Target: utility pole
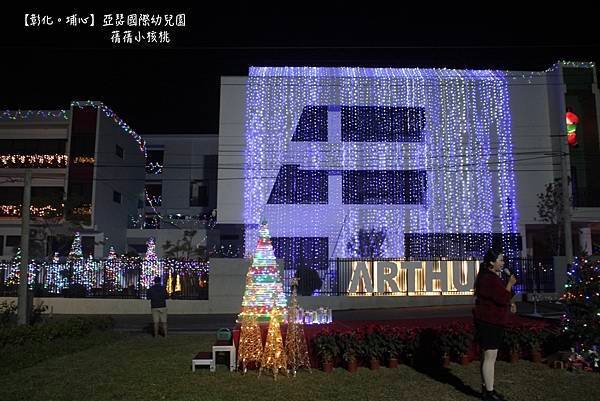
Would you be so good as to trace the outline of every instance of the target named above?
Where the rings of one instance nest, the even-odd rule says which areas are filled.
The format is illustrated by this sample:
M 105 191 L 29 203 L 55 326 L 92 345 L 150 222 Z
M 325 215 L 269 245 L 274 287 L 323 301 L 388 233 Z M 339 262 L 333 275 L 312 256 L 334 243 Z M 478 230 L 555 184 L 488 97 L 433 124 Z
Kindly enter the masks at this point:
M 572 232 L 571 205 L 571 189 L 569 165 L 570 165 L 569 150 L 565 135 L 565 139 L 561 134 L 560 138 L 561 168 L 561 173 L 563 212 L 563 221 L 565 248 L 565 254 L 568 266 L 572 263 L 573 257 Z M 566 133 L 566 125 L 562 132 Z
M 18 325 L 25 325 L 29 323 L 29 309 L 28 276 L 29 254 L 29 238 L 30 216 L 31 190 L 32 173 L 30 169 L 26 169 L 25 174 L 23 196 L 21 216 L 21 256 L 19 277 L 18 300 Z

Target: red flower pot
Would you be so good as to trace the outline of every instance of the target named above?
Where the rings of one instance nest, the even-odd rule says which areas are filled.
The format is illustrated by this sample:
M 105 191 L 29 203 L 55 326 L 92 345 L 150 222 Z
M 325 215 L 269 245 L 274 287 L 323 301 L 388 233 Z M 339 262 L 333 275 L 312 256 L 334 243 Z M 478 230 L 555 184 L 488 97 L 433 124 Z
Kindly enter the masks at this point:
M 450 356 L 448 355 L 443 355 L 442 360 L 442 364 L 443 368 L 449 368 L 450 366 Z
M 347 362 L 347 369 L 350 373 L 354 373 L 356 372 L 358 368 L 358 364 L 357 361 L 349 361 L 351 362 Z

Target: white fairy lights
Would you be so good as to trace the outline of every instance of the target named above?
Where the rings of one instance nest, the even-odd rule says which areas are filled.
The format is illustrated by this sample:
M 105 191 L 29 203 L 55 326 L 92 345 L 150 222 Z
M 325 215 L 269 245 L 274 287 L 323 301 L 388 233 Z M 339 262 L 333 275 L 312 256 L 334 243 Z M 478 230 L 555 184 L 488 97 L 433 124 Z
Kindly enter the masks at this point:
M 469 234 L 513 233 L 518 232 L 507 77 L 503 72 L 486 70 L 410 69 L 373 68 L 257 67 L 250 69 L 247 89 L 245 182 L 244 195 L 247 251 L 256 242 L 258 222 L 263 217 L 269 220 L 273 237 L 328 237 L 328 255 L 311 255 L 315 258 L 360 256 L 353 244 L 361 230 L 382 233 L 386 237 L 381 246 L 381 257 L 405 257 L 405 234 L 425 235 L 413 252 L 425 255 L 436 237 L 449 243 L 458 242 L 454 253 L 466 249 Z M 323 180 L 290 179 L 286 189 L 305 202 L 269 202 L 277 175 L 291 166 L 298 177 L 310 176 L 311 171 L 328 172 L 328 186 L 323 185 Z M 300 117 L 307 106 L 328 108 L 327 142 L 315 139 L 303 142 L 291 139 L 296 131 L 317 130 L 322 121 Z M 348 185 L 348 178 L 357 174 L 363 178 L 360 185 Z M 325 190 L 328 194 L 327 203 L 316 201 Z M 481 253 L 489 242 L 484 241 L 473 253 Z M 502 217 L 494 223 L 494 213 Z M 313 252 L 324 253 L 320 246 Z

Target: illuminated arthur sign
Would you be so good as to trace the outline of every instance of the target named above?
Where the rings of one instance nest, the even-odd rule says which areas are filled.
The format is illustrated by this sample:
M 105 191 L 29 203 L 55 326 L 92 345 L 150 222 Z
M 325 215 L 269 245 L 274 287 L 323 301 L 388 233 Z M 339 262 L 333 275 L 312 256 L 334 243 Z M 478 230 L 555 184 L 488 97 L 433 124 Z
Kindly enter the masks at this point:
M 453 260 L 449 261 L 387 261 L 353 261 L 352 266 L 352 274 L 348 288 L 349 295 L 388 295 L 397 296 L 406 295 L 410 296 L 419 295 L 472 295 L 475 277 L 480 262 L 474 260 L 462 261 Z

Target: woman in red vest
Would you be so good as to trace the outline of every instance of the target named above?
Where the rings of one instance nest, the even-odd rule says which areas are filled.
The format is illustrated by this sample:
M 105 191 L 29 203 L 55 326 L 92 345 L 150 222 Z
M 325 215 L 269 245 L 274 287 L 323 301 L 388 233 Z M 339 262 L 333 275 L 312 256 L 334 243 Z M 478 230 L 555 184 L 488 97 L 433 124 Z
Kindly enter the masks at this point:
M 498 350 L 502 342 L 505 327 L 509 318 L 509 312 L 516 313 L 516 306 L 511 302 L 512 294 L 512 287 L 516 283 L 516 279 L 512 274 L 505 285 L 500 276 L 504 266 L 504 255 L 491 249 L 486 253 L 475 282 L 475 306 L 473 311 L 476 337 L 482 351 L 481 366 L 481 372 L 483 384 L 483 400 L 504 400 L 504 398 L 494 390 L 494 371 Z

